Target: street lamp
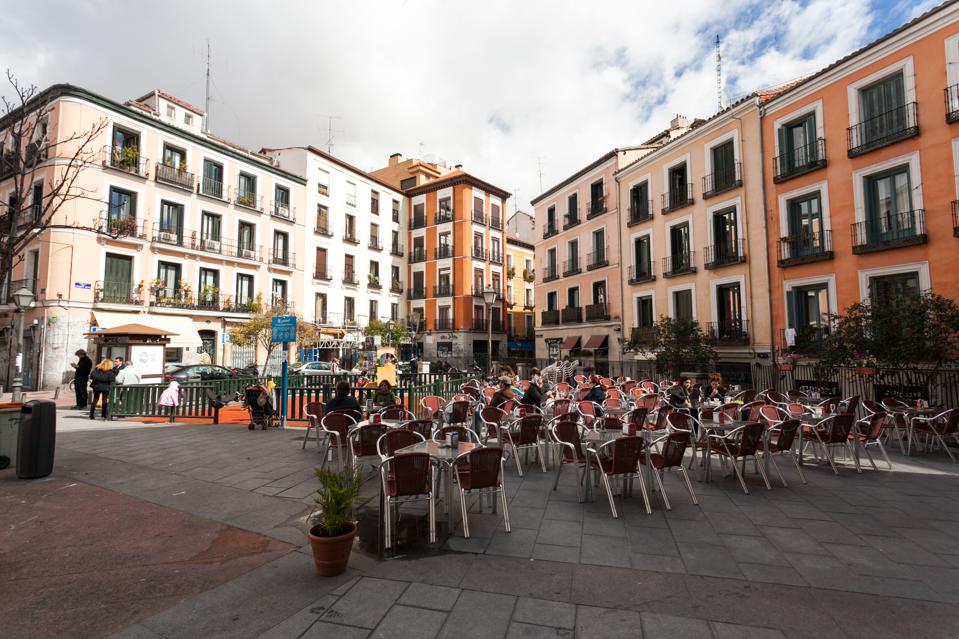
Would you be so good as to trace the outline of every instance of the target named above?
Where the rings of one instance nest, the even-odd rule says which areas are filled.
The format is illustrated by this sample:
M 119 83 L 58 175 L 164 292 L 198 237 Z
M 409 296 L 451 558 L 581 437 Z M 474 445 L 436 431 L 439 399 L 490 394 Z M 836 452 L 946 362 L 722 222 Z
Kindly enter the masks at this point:
M 492 306 L 496 300 L 497 292 L 491 285 L 487 285 L 483 291 L 483 296 L 487 309 L 488 337 L 487 351 L 488 361 L 488 368 L 491 374 L 493 374 L 492 361 Z
M 12 298 L 17 310 L 17 324 L 16 328 L 17 334 L 15 370 L 15 375 L 12 381 L 11 387 L 12 393 L 12 401 L 16 403 L 22 401 L 22 370 L 23 360 L 22 351 L 24 327 L 24 317 L 25 309 L 33 303 L 35 296 L 32 290 L 26 287 L 21 287 L 12 294 Z

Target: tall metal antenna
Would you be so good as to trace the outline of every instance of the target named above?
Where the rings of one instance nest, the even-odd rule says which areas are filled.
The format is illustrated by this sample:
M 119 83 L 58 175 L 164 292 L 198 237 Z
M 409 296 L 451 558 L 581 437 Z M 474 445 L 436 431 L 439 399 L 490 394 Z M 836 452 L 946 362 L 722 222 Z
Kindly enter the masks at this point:
M 210 120 L 211 92 L 211 49 L 209 39 L 207 39 L 206 66 L 205 106 L 204 125 L 204 132 L 209 133 L 210 129 Z
M 328 116 L 328 129 L 327 152 L 328 154 L 332 154 L 332 149 L 334 145 L 335 141 L 335 134 L 338 132 L 342 132 L 334 128 L 334 120 L 339 119 L 341 117 L 333 115 Z
M 540 193 L 544 192 L 543 191 L 543 173 L 542 164 L 543 156 L 537 156 L 539 183 Z
M 724 105 L 722 77 L 722 62 L 720 42 L 720 37 L 717 33 L 715 41 L 715 54 L 716 76 L 717 102 L 719 110 L 722 110 Z
M 422 160 L 424 151 L 424 144 L 421 140 L 418 144 L 418 159 Z

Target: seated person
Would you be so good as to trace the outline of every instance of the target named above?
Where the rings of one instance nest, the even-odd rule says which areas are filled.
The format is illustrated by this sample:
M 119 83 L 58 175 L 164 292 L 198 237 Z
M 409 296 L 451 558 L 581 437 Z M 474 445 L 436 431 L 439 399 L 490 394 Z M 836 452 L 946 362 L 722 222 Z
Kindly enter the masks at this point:
M 585 399 L 600 405 L 606 400 L 606 394 L 600 382 L 600 378 L 594 375 L 590 377 L 589 382 L 591 384 L 591 388 Z
M 541 406 L 545 396 L 539 384 L 535 382 L 531 382 L 520 400 L 520 404 L 526 405 Z
M 500 408 L 508 401 L 515 401 L 516 397 L 514 392 L 512 391 L 511 380 L 507 377 L 501 377 L 499 380 L 499 386 L 497 390 L 491 398 L 489 404 L 490 406 Z
M 360 405 L 352 393 L 352 389 L 350 383 L 345 380 L 341 380 L 336 384 L 334 397 L 330 401 L 326 403 L 325 410 L 326 414 L 338 410 L 349 409 L 362 412 Z
M 387 407 L 397 405 L 397 399 L 392 390 L 390 382 L 384 379 L 379 382 L 377 390 L 373 398 L 374 405 L 378 407 Z
M 706 400 L 724 402 L 726 394 L 726 390 L 718 379 L 713 379 L 710 383 L 710 389 L 706 395 Z
M 675 408 L 684 408 L 688 407 L 688 394 L 687 385 L 690 381 L 686 378 L 681 376 L 668 390 L 668 400 L 671 406 Z

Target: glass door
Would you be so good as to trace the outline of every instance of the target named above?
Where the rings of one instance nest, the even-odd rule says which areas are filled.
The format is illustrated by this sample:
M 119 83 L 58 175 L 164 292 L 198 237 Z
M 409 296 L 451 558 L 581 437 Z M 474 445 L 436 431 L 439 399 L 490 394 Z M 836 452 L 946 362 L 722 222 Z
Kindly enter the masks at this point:
M 820 196 L 819 192 L 815 194 L 794 200 L 790 200 L 788 204 L 788 224 L 789 234 L 788 243 L 790 250 L 789 258 L 821 252 L 822 232 L 822 218 Z
M 131 294 L 133 257 L 107 254 L 105 260 L 105 265 L 103 291 L 103 301 L 109 303 L 129 303 L 133 300 Z
M 717 314 L 719 322 L 719 338 L 739 338 L 743 333 L 742 310 L 739 283 L 721 285 L 717 287 Z
M 714 259 L 718 261 L 734 261 L 738 256 L 737 215 L 735 207 L 714 213 L 713 220 L 713 230 L 715 246 L 715 252 Z
M 869 244 L 913 235 L 915 232 L 911 207 L 911 191 L 908 167 L 899 167 L 879 174 L 867 177 L 866 182 L 868 217 L 866 225 Z

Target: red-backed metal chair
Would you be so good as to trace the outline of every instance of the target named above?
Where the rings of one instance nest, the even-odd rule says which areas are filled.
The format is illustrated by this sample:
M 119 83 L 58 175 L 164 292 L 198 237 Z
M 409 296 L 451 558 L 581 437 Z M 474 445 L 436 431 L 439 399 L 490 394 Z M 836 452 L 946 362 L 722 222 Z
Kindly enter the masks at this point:
M 701 450 L 707 448 L 707 442 L 708 424 L 691 417 L 688 413 L 680 411 L 670 411 L 665 417 L 667 429 L 671 431 L 676 430 L 689 432 L 691 436 L 692 454 L 688 467 L 691 468 L 695 462 L 697 450 Z
M 771 422 L 767 432 L 767 443 L 760 440 L 759 451 L 762 456 L 768 455 L 771 462 L 781 480 L 784 487 L 788 486 L 781 469 L 776 461 L 776 456 L 787 455 L 792 461 L 803 484 L 807 483 L 806 479 L 798 462 L 798 457 L 792 450 L 796 435 L 802 425 L 798 419 L 787 419 L 780 422 Z
M 944 438 L 951 436 L 955 442 L 959 444 L 959 408 L 954 408 L 943 412 L 933 417 L 926 417 L 916 416 L 912 418 L 911 429 L 913 434 L 923 434 L 936 439 L 947 453 L 950 459 L 955 463 L 956 459 L 946 443 Z M 909 437 L 910 446 L 913 437 Z
M 620 417 L 605 415 L 594 420 L 592 424 L 592 429 L 598 432 L 605 431 L 609 431 L 613 432 L 622 431 L 623 421 Z
M 588 447 L 587 452 L 591 460 L 591 468 L 599 472 L 603 482 L 609 502 L 612 515 L 614 519 L 619 518 L 610 482 L 610 477 L 619 477 L 622 482 L 622 493 L 624 497 L 628 495 L 632 476 L 639 476 L 640 486 L 647 514 L 651 514 L 651 508 L 643 474 L 638 471 L 639 458 L 645 447 L 645 442 L 642 437 L 634 436 L 624 436 L 605 443 L 596 449 Z
M 729 421 L 737 421 L 740 417 L 739 410 L 740 412 L 740 405 L 735 403 L 730 402 L 720 406 L 714 413 L 718 411 L 720 424 Z
M 743 405 L 740 410 L 740 415 L 743 415 L 746 421 L 760 421 L 760 409 L 767 404 L 764 401 L 758 400 Z
M 806 393 L 797 389 L 789 389 L 786 394 L 790 401 L 797 401 L 807 397 Z
M 444 409 L 447 417 L 447 423 L 451 425 L 465 425 L 469 423 L 471 414 L 471 401 L 458 400 L 452 402 Z
M 868 449 L 871 446 L 878 446 L 888 466 L 888 470 L 892 471 L 893 467 L 881 439 L 883 432 L 886 428 L 889 421 L 893 419 L 892 415 L 884 412 L 876 412 L 858 421 L 856 429 L 851 432 L 849 436 L 855 446 L 862 446 L 874 470 L 879 470 Z
M 574 382 L 578 383 L 576 384 L 581 384 L 585 383 L 586 379 L 585 375 L 580 374 L 576 374 L 573 378 Z
M 853 451 L 849 436 L 855 424 L 855 419 L 853 415 L 846 413 L 834 413 L 815 426 L 804 426 L 803 433 L 808 435 L 807 440 L 820 448 L 835 474 L 839 474 L 831 453 L 832 449 L 839 447 L 844 447 L 854 461 L 857 472 L 862 473 L 861 468 L 857 458 Z
M 577 403 L 581 401 L 585 401 L 588 396 L 592 390 L 591 388 L 584 386 L 574 391 L 573 396 L 573 400 Z
M 629 395 L 632 391 L 634 389 L 638 386 L 638 382 L 634 380 L 628 380 L 622 383 L 621 388 L 624 394 Z
M 526 404 L 521 404 L 516 407 L 516 413 L 518 417 L 523 417 L 527 415 L 543 415 L 543 410 L 539 406 Z
M 768 389 L 761 394 L 767 402 L 783 406 L 789 403 L 789 398 L 774 389 Z
M 432 435 L 435 425 L 432 419 L 419 419 L 411 420 L 403 424 L 402 429 L 411 430 L 423 436 L 424 438 L 429 439 Z
M 582 416 L 584 425 L 588 428 L 592 428 L 592 423 L 596 417 L 602 414 L 602 410 L 600 406 L 594 402 L 587 400 L 583 400 L 576 403 L 576 410 L 580 416 Z
M 489 386 L 491 387 L 485 387 L 482 391 L 483 403 L 488 404 L 496 392 L 496 388 Z
M 659 387 L 656 383 L 649 379 L 645 379 L 640 382 L 640 386 L 646 393 L 651 394 L 658 394 L 659 390 Z
M 377 441 L 390 429 L 384 424 L 369 424 L 354 428 L 349 431 L 349 437 L 351 448 L 353 468 L 359 468 L 362 458 L 371 458 L 376 461 L 370 463 L 375 469 L 381 460 L 377 447 Z
M 335 414 L 346 415 L 350 417 L 355 423 L 357 423 L 363 420 L 363 416 L 362 412 L 357 410 L 351 409 L 338 409 L 333 411 L 330 411 L 326 414 Z
M 867 414 L 867 416 L 876 413 L 882 412 L 886 412 L 885 408 L 877 402 L 867 399 L 862 399 L 861 403 Z
M 839 412 L 847 412 L 855 415 L 860 402 L 860 395 L 854 395 L 841 401 L 839 405 Z
M 760 419 L 766 423 L 770 427 L 777 425 L 790 418 L 796 416 L 777 406 L 769 404 L 760 407 Z
M 480 414 L 480 419 L 483 429 L 481 434 L 481 438 L 485 443 L 491 439 L 499 440 L 499 428 L 506 423 L 509 415 L 504 409 L 488 406 L 481 409 Z
M 757 391 L 751 388 L 742 390 L 737 393 L 730 398 L 731 401 L 742 401 L 744 404 L 757 400 Z
M 320 420 L 323 415 L 323 410 L 324 406 L 323 402 L 315 401 L 306 404 L 304 408 L 304 413 L 307 419 L 307 429 L 301 449 L 305 449 L 307 443 L 309 438 L 310 430 L 315 428 L 315 435 L 318 448 L 320 445 L 320 439 L 321 433 Z
M 415 415 L 411 412 L 402 406 L 396 405 L 386 407 L 380 410 L 379 413 L 382 419 L 387 420 L 399 420 L 403 421 L 415 419 Z
M 565 382 L 560 382 L 555 385 L 553 390 L 558 396 L 563 397 L 568 397 L 572 389 L 569 383 Z
M 618 409 L 622 408 L 623 404 L 622 400 L 617 397 L 608 397 L 603 401 L 602 406 L 604 410 L 609 408 Z
M 419 403 L 426 415 L 428 417 L 435 420 L 441 418 L 443 410 L 447 402 L 444 398 L 440 396 L 433 395 L 421 398 Z
M 524 477 L 522 465 L 519 455 L 520 450 L 534 449 L 538 458 L 543 472 L 546 472 L 545 452 L 543 448 L 543 443 L 539 437 L 544 424 L 544 419 L 542 415 L 531 414 L 519 418 L 511 423 L 500 426 L 499 439 L 504 449 L 510 449 L 515 459 L 519 476 Z
M 321 421 L 321 427 L 326 435 L 326 446 L 323 451 L 323 462 L 321 466 L 325 468 L 328 458 L 332 456 L 332 450 L 336 450 L 338 467 L 342 469 L 345 465 L 342 456 L 344 450 L 348 461 L 350 452 L 349 443 L 349 431 L 356 424 L 356 420 L 348 413 L 336 411 L 326 414 Z
M 551 405 L 553 418 L 566 414 L 570 412 L 571 403 L 570 399 L 559 398 L 553 400 Z
M 392 515 L 394 504 L 426 498 L 429 505 L 429 543 L 436 543 L 436 514 L 434 494 L 433 467 L 430 456 L 426 453 L 402 453 L 384 459 L 380 467 L 381 480 L 383 488 L 384 502 L 385 548 L 390 549 L 393 543 L 392 524 Z
M 650 412 L 654 411 L 659 406 L 659 397 L 656 395 L 647 395 L 638 399 L 635 403 L 636 408 L 643 408 Z
M 471 429 L 461 425 L 447 425 L 435 430 L 432 437 L 433 440 L 439 442 L 445 441 L 446 435 L 454 432 L 458 433 L 460 441 L 468 441 L 477 444 L 481 443 L 477 434 Z
M 608 388 L 606 394 L 607 400 L 614 399 L 620 400 L 621 402 L 625 400 L 625 396 L 623 392 L 616 388 Z
M 389 429 L 380 438 L 377 442 L 377 452 L 382 460 L 395 455 L 397 451 L 425 440 L 421 434 L 407 429 Z
M 757 457 L 764 431 L 764 426 L 758 422 L 751 422 L 723 434 L 708 434 L 709 446 L 707 450 L 707 456 L 706 471 L 708 476 L 710 472 L 709 456 L 713 454 L 721 455 L 721 459 L 729 459 L 745 494 L 749 494 L 743 475 L 738 466 L 737 461 L 742 459 L 744 470 L 746 457 L 752 457 L 757 461 L 756 465 L 767 488 L 771 490 L 771 486 L 766 475 L 764 464 L 758 463 Z
M 466 493 L 478 492 L 480 496 L 479 503 L 482 510 L 483 495 L 489 495 L 495 513 L 495 493 L 499 493 L 502 505 L 506 533 L 511 532 L 507 500 L 503 475 L 504 451 L 498 447 L 484 447 L 473 449 L 458 456 L 454 463 L 460 500 L 464 533 L 464 538 L 470 538 Z
M 685 451 L 691 440 L 692 436 L 690 432 L 685 430 L 674 430 L 659 438 L 653 442 L 653 446 L 647 451 L 643 451 L 640 455 L 640 465 L 652 465 L 653 475 L 659 487 L 666 509 L 672 510 L 663 483 L 663 474 L 667 471 L 677 472 L 681 474 L 693 504 L 698 505 L 699 503 L 686 469 L 683 464 Z M 662 452 L 656 452 L 652 447 L 657 447 Z
M 839 397 L 830 397 L 820 402 L 817 406 L 823 410 L 823 414 L 830 415 L 840 413 L 840 405 L 841 401 Z
M 862 398 L 861 403 L 867 416 L 877 413 L 888 413 L 890 417 L 886 422 L 884 433 L 888 439 L 888 432 L 892 431 L 900 448 L 900 452 L 905 455 L 906 453 L 906 446 L 903 440 L 908 431 L 908 426 L 905 413 L 890 410 L 878 402 Z
M 582 480 L 581 469 L 584 470 L 588 461 L 582 442 L 578 420 L 560 419 L 553 422 L 550 429 L 552 441 L 560 447 L 561 452 L 555 480 L 553 490 L 557 489 L 561 473 L 565 464 L 572 464 L 576 473 L 576 482 L 577 494 L 582 502 Z
M 799 419 L 804 413 L 808 412 L 807 408 L 804 404 L 797 402 L 789 402 L 785 407 L 785 411 L 790 417 Z
M 644 430 L 647 426 L 647 420 L 649 412 L 646 408 L 638 407 L 624 415 L 626 422 L 636 425 L 637 430 Z

